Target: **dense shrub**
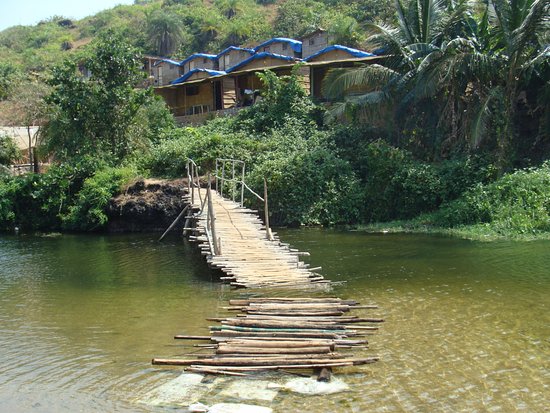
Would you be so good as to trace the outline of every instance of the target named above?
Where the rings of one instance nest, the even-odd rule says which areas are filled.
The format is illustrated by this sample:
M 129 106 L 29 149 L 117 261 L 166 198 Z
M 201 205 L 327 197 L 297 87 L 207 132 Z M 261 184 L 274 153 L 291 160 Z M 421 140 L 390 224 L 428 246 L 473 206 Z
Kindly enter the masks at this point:
M 455 227 L 464 225 L 483 224 L 490 224 L 495 231 L 504 233 L 513 232 L 522 234 L 535 233 L 550 230 L 550 163 L 546 162 L 539 168 L 532 168 L 518 171 L 505 175 L 493 183 L 487 184 L 478 184 L 457 200 L 447 203 L 437 212 L 425 217 L 426 222 L 443 227 Z
M 69 207 L 67 213 L 61 217 L 63 228 L 71 230 L 84 230 L 88 231 L 100 229 L 107 224 L 108 218 L 105 212 L 110 200 L 120 189 L 122 185 L 136 176 L 136 172 L 131 168 L 110 168 L 112 167 L 99 170 L 84 181 L 82 188 L 75 197 L 74 204 Z
M 0 179 L 0 229 L 9 229 L 16 226 L 24 230 L 52 230 L 64 228 L 74 230 L 90 230 L 99 228 L 107 221 L 103 212 L 108 201 L 124 181 L 135 175 L 134 171 L 123 168 L 108 168 L 86 157 L 77 164 L 64 164 L 54 165 L 45 174 L 31 174 Z

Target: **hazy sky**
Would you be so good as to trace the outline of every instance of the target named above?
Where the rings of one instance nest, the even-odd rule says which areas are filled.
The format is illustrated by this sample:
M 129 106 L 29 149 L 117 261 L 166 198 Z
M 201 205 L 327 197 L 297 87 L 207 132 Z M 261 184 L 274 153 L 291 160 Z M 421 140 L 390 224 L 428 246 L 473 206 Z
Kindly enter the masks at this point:
M 0 31 L 8 27 L 18 25 L 33 25 L 46 18 L 56 15 L 60 15 L 71 18 L 78 19 L 97 13 L 99 11 L 113 7 L 119 4 L 133 4 L 133 0 L 0 0 Z

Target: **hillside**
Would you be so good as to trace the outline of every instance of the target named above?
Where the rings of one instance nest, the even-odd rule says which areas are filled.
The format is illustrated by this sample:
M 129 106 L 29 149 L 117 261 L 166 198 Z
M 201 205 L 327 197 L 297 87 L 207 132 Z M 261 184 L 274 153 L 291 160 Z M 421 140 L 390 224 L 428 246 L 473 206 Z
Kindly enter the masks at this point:
M 42 72 L 68 55 L 81 53 L 98 34 L 108 29 L 118 30 L 144 53 L 182 58 L 194 52 L 216 52 L 230 45 L 250 45 L 274 36 L 298 37 L 318 27 L 326 28 L 344 43 L 360 47 L 364 34 L 365 24 L 374 21 L 389 21 L 393 19 L 392 0 L 351 0 L 345 3 L 337 0 L 136 0 L 134 5 L 120 5 L 80 20 L 75 20 L 62 16 L 53 16 L 33 26 L 15 26 L 0 32 L 0 74 L 16 71 L 29 72 Z

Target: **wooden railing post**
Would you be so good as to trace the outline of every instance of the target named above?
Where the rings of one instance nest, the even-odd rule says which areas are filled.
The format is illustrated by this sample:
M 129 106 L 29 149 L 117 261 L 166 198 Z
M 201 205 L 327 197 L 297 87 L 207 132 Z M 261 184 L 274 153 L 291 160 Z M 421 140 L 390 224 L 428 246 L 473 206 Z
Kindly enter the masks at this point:
M 221 182 L 221 189 L 218 191 L 223 198 L 224 181 L 225 177 L 225 161 L 226 160 L 222 161 L 222 165 Z
M 242 175 L 241 180 L 242 178 L 241 185 L 241 200 L 240 204 L 242 208 L 244 205 L 244 194 L 245 186 L 244 182 L 245 176 L 245 164 L 243 161 L 242 166 Z
M 232 164 L 232 201 L 235 202 L 236 194 L 236 190 L 237 186 L 235 180 L 235 162 L 233 159 Z
M 270 229 L 269 218 L 268 201 L 267 182 L 265 178 L 264 179 L 264 202 L 265 218 L 265 222 L 267 239 L 271 241 L 273 241 L 273 236 Z
M 217 237 L 216 232 L 215 223 L 216 219 L 214 210 L 213 205 L 211 189 L 211 185 L 210 174 L 208 176 L 207 196 L 208 198 L 208 216 L 210 225 L 210 229 L 212 240 L 213 247 L 214 251 L 212 251 L 214 255 L 220 255 L 219 246 L 219 241 Z

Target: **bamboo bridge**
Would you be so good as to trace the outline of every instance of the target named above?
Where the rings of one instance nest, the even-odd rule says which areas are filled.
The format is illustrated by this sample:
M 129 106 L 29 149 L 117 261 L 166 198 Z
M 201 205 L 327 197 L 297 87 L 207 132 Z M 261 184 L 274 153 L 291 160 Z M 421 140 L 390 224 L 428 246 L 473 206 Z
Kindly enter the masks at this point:
M 339 350 L 365 349 L 368 343 L 364 337 L 379 328 L 374 324 L 384 321 L 379 318 L 351 315 L 352 310 L 366 310 L 378 308 L 372 305 L 363 306 L 353 300 L 345 300 L 334 297 L 260 297 L 230 300 L 226 310 L 234 315 L 208 319 L 221 324 L 210 328 L 210 335 L 176 335 L 175 339 L 210 341 L 196 346 L 211 353 L 188 358 L 154 358 L 152 364 L 186 366 L 186 370 L 208 374 L 245 375 L 251 372 L 279 370 L 308 369 L 319 369 L 319 380 L 329 380 L 331 368 L 369 364 L 377 361 L 378 357 L 353 357 Z M 191 241 L 195 241 L 211 267 L 222 271 L 221 280 L 237 288 L 298 288 L 330 286 L 330 282 L 317 272 L 321 267 L 311 268 L 298 258 L 309 253 L 299 251 L 282 242 L 270 229 L 267 185 L 265 181 L 263 197 L 252 190 L 244 181 L 245 163 L 239 160 L 217 159 L 214 180 L 209 175 L 204 186 L 200 184 L 198 166 L 190 158 L 187 165 L 188 177 L 187 206 L 161 238 L 170 230 L 179 219 L 185 217 L 184 232 Z M 264 204 L 264 223 L 259 219 L 257 212 L 244 206 L 245 190 Z

